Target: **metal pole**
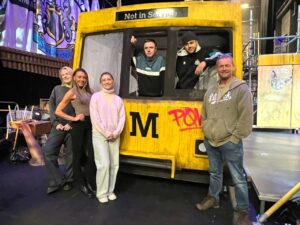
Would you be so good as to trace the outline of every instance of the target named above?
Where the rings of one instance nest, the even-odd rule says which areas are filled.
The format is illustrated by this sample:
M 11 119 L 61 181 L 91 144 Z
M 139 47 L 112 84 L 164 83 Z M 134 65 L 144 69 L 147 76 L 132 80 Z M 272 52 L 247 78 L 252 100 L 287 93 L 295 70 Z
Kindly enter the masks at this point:
M 269 37 L 265 37 L 253 38 L 253 40 L 271 40 L 285 38 L 283 39 L 290 38 L 294 38 L 298 36 L 296 35 L 285 35 L 283 36 L 279 36 Z
M 292 197 L 298 192 L 300 191 L 300 182 L 297 184 L 291 189 L 282 197 L 270 208 L 262 215 L 260 217 L 258 222 L 261 224 L 268 218 L 277 210 Z
M 252 74 L 253 58 L 253 12 L 254 11 L 250 10 L 250 16 L 249 23 L 250 21 L 249 28 L 249 57 L 250 55 L 249 69 L 248 74 L 249 72 L 249 87 L 252 92 Z
M 122 0 L 117 0 L 117 7 L 123 6 L 122 5 Z
M 257 45 L 257 55 L 260 55 L 260 43 L 258 40 Z M 260 37 L 260 33 L 258 32 L 257 34 L 257 38 L 259 38 Z
M 299 53 L 300 51 L 300 37 L 299 39 L 300 31 L 300 5 L 298 5 L 298 10 L 297 25 L 297 37 L 298 35 L 297 44 L 297 51 L 295 52 Z

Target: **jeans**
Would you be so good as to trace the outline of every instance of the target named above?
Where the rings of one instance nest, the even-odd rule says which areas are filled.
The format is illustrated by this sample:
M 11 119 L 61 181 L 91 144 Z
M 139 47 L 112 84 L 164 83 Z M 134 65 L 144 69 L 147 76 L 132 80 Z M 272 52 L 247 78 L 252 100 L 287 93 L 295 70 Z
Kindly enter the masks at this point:
M 235 188 L 235 192 L 237 203 L 237 210 L 248 210 L 249 204 L 248 189 L 246 179 L 244 175 L 243 164 L 243 144 L 241 140 L 238 144 L 231 143 L 233 142 L 228 142 L 218 147 L 211 146 L 207 140 L 204 140 L 204 144 L 206 148 L 208 156 L 209 162 L 210 183 L 209 190 L 209 195 L 219 199 L 219 193 L 221 192 L 223 183 L 223 165 L 225 161 L 228 166 Z

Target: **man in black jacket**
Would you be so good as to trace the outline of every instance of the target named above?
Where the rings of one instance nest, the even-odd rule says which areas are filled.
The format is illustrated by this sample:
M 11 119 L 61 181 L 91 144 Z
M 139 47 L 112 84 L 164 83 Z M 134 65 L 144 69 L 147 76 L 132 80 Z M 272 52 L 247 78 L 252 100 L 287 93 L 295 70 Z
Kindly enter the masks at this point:
M 199 80 L 199 77 L 203 72 L 206 68 L 215 65 L 216 60 L 215 58 L 211 59 L 209 57 L 210 50 L 199 45 L 198 38 L 194 32 L 188 31 L 182 37 L 182 42 L 183 46 L 177 53 L 176 72 L 179 79 L 176 86 L 177 89 L 193 89 Z

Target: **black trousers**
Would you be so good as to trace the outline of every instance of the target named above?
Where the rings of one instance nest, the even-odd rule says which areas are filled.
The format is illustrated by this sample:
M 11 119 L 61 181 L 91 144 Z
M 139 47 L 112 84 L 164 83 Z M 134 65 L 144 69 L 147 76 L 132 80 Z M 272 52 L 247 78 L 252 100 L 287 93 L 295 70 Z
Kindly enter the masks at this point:
M 93 189 L 96 189 L 96 168 L 94 158 L 94 153 L 92 141 L 92 127 L 90 117 L 86 116 L 84 121 L 78 121 L 72 123 L 72 127 L 71 134 L 73 146 L 73 168 L 75 181 L 80 185 L 85 185 L 90 184 Z
M 59 186 L 65 182 L 73 182 L 73 170 L 72 166 L 73 156 L 71 136 L 70 132 L 58 130 L 53 126 L 46 142 L 42 149 L 44 155 L 45 165 L 46 170 L 48 175 L 48 186 L 55 187 Z M 58 159 L 59 153 L 63 143 L 66 151 L 65 160 L 65 166 L 64 175 L 61 174 L 59 170 Z

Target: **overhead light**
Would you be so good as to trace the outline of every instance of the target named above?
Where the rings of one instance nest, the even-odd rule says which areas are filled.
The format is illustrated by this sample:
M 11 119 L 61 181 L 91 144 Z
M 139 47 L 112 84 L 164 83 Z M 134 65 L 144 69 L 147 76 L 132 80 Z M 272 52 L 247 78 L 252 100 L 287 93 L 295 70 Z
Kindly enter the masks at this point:
M 249 9 L 250 7 L 248 3 L 242 3 L 241 6 L 242 9 Z

